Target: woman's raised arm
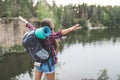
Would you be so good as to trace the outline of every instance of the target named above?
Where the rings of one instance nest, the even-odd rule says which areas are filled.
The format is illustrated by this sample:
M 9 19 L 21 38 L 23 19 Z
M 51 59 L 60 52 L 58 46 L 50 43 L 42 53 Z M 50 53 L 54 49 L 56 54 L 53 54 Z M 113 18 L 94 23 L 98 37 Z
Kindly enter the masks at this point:
M 24 22 L 25 22 L 26 26 L 27 27 L 31 30 L 35 30 L 36 28 L 26 20 L 22 17 L 20 16 L 19 15 L 19 19 Z

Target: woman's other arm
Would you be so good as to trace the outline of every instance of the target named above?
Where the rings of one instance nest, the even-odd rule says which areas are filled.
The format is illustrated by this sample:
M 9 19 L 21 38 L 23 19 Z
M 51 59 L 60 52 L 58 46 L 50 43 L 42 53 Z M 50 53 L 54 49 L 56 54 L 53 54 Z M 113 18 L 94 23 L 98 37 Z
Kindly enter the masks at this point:
M 61 33 L 63 35 L 65 35 L 72 31 L 75 31 L 81 28 L 79 24 L 77 24 L 69 28 L 62 30 Z
M 57 32 L 52 33 L 51 32 L 50 37 L 55 39 L 60 38 L 65 35 L 72 31 L 73 31 L 77 30 L 81 28 L 79 25 L 80 24 L 77 24 L 69 28 L 61 30 Z

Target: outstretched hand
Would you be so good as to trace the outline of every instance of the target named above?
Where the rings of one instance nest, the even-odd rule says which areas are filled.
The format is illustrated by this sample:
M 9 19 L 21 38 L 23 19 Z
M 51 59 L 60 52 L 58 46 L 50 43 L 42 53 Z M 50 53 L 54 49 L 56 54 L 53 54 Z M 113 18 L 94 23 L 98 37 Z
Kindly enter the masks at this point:
M 77 24 L 69 28 L 62 30 L 61 33 L 63 35 L 65 35 L 72 31 L 79 30 L 77 29 L 83 28 L 79 26 L 81 25 Z
M 18 18 L 26 23 L 27 23 L 29 22 L 22 17 L 20 15 Z
M 23 20 L 23 17 L 19 16 L 18 18 L 21 20 Z
M 74 31 L 82 28 L 82 26 L 81 28 L 79 24 L 77 24 L 69 28 L 71 30 L 69 31 Z

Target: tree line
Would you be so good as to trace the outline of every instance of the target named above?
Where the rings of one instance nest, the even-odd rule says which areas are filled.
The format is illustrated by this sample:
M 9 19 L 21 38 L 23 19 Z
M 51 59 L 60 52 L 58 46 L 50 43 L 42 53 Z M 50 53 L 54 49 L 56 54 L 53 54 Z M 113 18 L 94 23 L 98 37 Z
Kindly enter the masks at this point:
M 88 27 L 88 23 L 89 21 L 92 25 L 92 27 L 96 27 L 97 26 L 101 27 L 105 26 L 109 28 L 119 28 L 120 26 L 120 6 L 109 6 L 91 5 L 87 5 L 86 3 L 78 4 L 71 4 L 63 6 L 64 5 L 56 5 L 55 0 L 53 0 L 53 4 L 51 5 L 45 0 L 38 0 L 37 6 L 35 7 L 32 6 L 33 2 L 33 0 L 0 0 L 0 17 L 2 18 L 6 17 L 4 18 L 18 17 L 20 15 L 26 18 L 36 17 L 40 20 L 39 21 L 46 17 L 50 18 L 54 21 L 56 28 L 66 28 L 77 23 L 82 24 L 80 25 L 84 28 L 86 28 Z M 59 26 L 61 27 L 58 27 Z

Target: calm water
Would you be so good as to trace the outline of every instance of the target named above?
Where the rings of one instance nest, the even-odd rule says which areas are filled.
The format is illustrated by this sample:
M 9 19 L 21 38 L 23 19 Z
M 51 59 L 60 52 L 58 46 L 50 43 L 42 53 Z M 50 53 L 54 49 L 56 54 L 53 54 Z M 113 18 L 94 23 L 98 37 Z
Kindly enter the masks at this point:
M 60 43 L 60 51 L 58 56 L 59 60 L 59 65 L 56 69 L 57 77 L 57 79 L 62 80 L 79 80 L 87 78 L 88 79 L 97 79 L 99 73 L 101 69 L 106 69 L 107 71 L 108 76 L 112 79 L 110 80 L 117 80 L 117 75 L 120 74 L 120 34 L 119 35 L 120 31 L 119 29 L 115 30 L 99 30 L 87 31 L 83 31 L 73 32 L 73 33 L 68 35 L 66 39 L 62 40 Z M 0 80 L 32 80 L 33 75 L 33 71 L 31 68 L 30 62 L 28 56 L 24 53 L 20 53 L 22 54 L 11 54 L 0 57 Z

